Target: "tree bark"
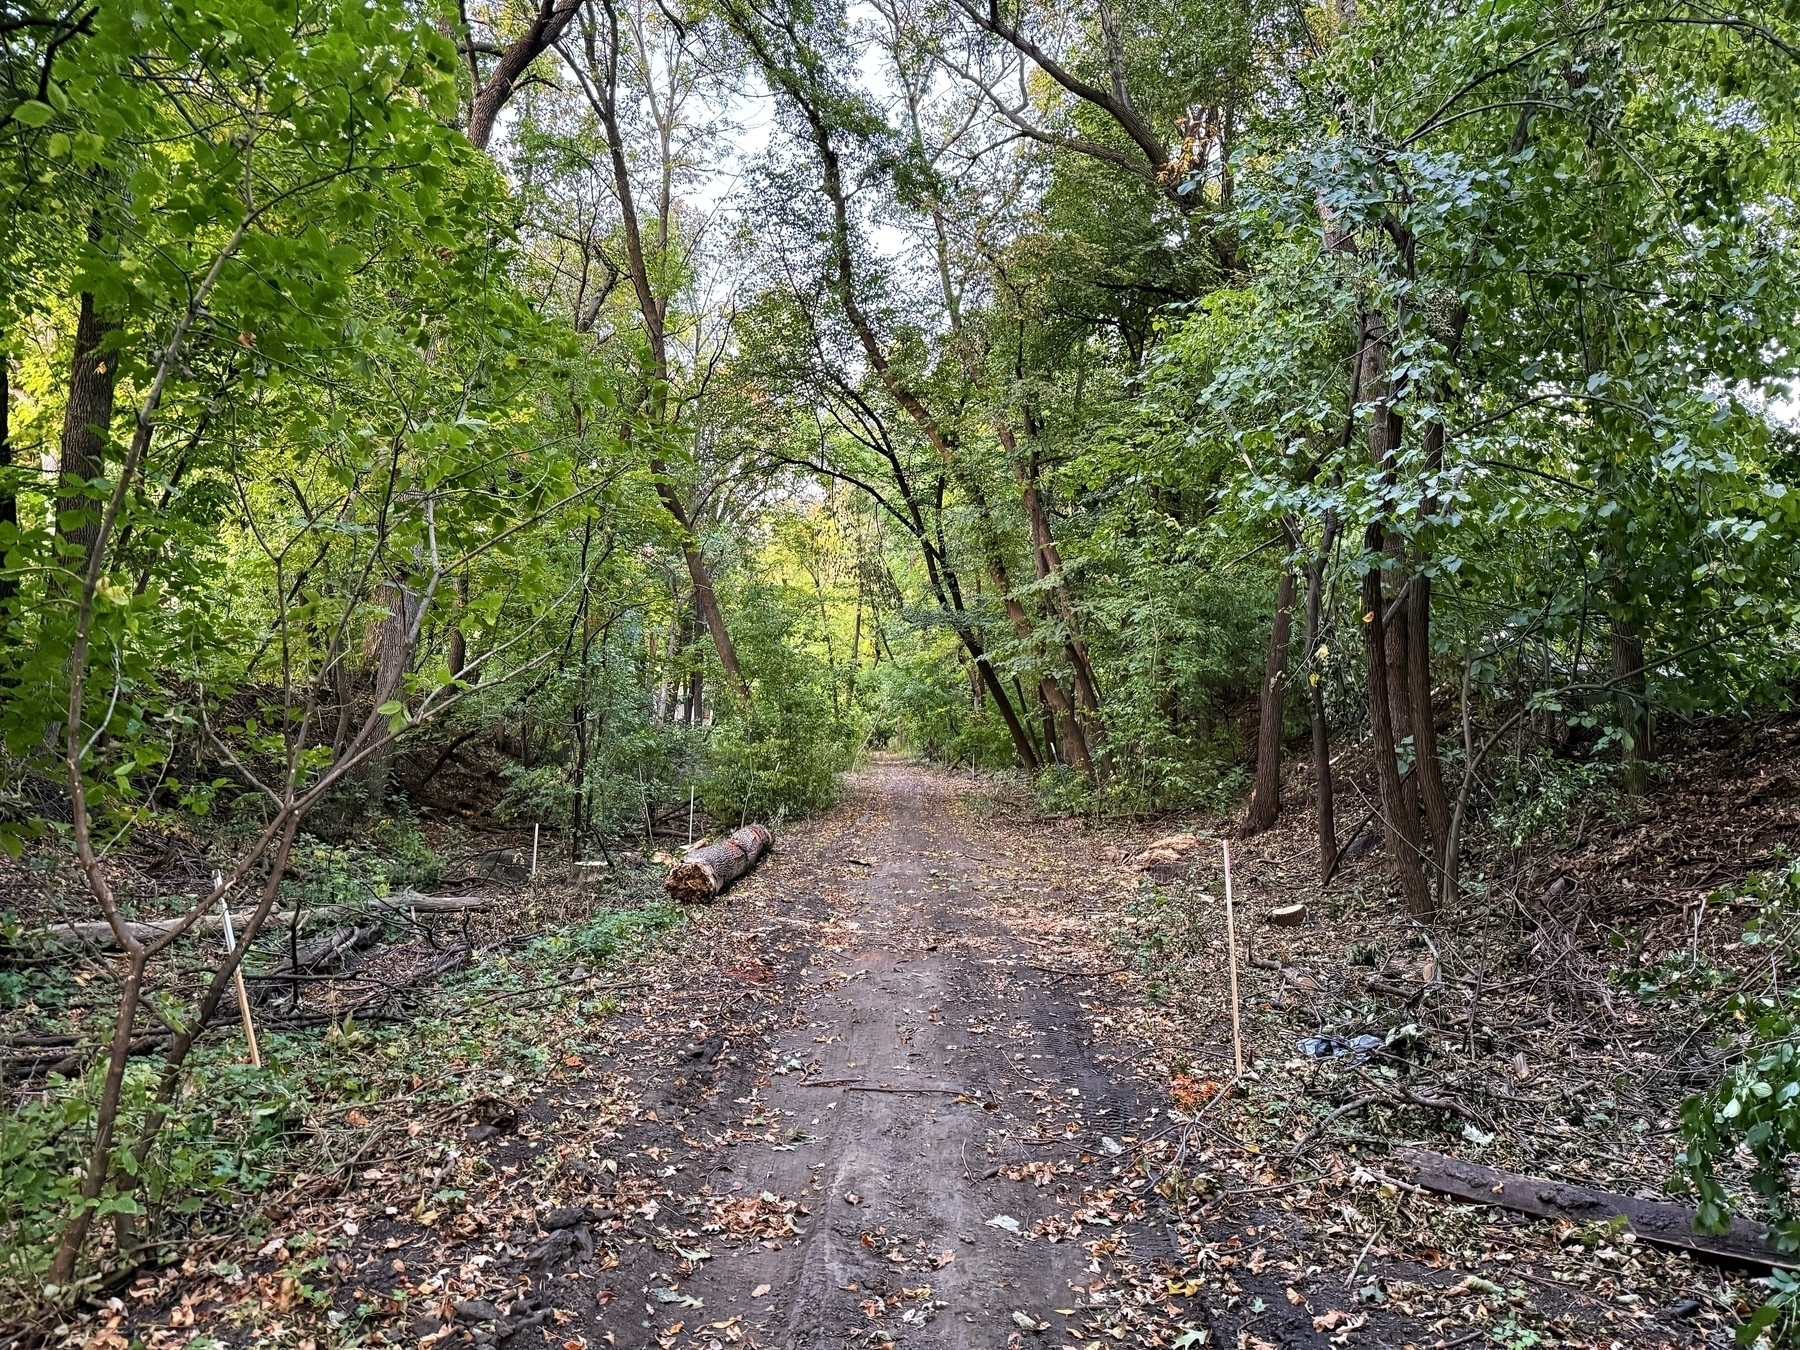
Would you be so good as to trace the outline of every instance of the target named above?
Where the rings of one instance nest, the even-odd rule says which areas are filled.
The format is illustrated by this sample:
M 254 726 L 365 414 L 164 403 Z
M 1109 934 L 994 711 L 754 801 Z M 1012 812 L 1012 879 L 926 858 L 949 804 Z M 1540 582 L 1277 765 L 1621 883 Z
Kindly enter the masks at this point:
M 1390 718 L 1397 750 L 1407 748 L 1410 741 L 1415 758 L 1417 746 L 1414 737 L 1409 656 L 1410 643 L 1409 600 L 1412 592 L 1410 579 L 1401 583 L 1405 588 L 1405 596 L 1397 596 L 1398 604 L 1390 602 L 1386 615 L 1385 647 L 1390 695 Z M 1390 531 L 1384 538 L 1386 556 L 1396 561 L 1395 576 L 1404 576 L 1405 549 L 1403 538 Z M 1420 816 L 1420 799 L 1416 775 L 1406 774 L 1403 778 L 1403 794 L 1410 817 L 1416 821 Z M 1399 446 L 1398 417 L 1389 417 L 1390 445 Z
M 1046 737 L 1049 746 L 1061 741 L 1062 759 L 1092 779 L 1094 772 L 1086 741 L 1069 697 L 1055 678 L 1046 674 L 1039 679 L 1039 691 L 1047 724 L 1055 730 Z M 1027 643 L 1035 631 L 1021 603 L 1007 594 L 1008 582 L 1003 569 L 996 560 L 994 582 L 1004 597 L 1003 603 L 1019 640 Z
M 737 879 L 756 866 L 772 845 L 772 833 L 763 824 L 750 824 L 738 830 L 724 841 L 694 851 L 672 869 L 664 883 L 666 894 L 679 901 L 700 902 L 716 899 Z
M 1366 567 L 1361 590 L 1368 665 L 1369 716 L 1381 796 L 1385 838 L 1408 915 L 1426 922 L 1434 916 L 1434 898 L 1421 865 L 1422 841 L 1416 788 L 1412 787 L 1413 775 L 1402 775 L 1397 760 L 1396 713 L 1410 718 L 1410 706 L 1395 684 L 1405 678 L 1407 653 L 1388 639 L 1381 563 L 1393 550 L 1382 521 L 1371 521 L 1365 533 Z M 1359 326 L 1358 386 L 1365 391 L 1384 390 L 1369 417 L 1368 441 L 1371 464 L 1381 471 L 1384 486 L 1391 488 L 1403 431 L 1388 370 L 1385 334 L 1379 316 L 1365 314 Z
M 1383 533 L 1378 522 L 1370 526 L 1366 543 L 1372 561 L 1363 578 L 1362 595 L 1368 664 L 1368 690 L 1372 745 L 1381 791 L 1385 843 L 1400 884 L 1404 908 L 1409 916 L 1427 923 L 1435 916 L 1432 893 L 1420 864 L 1421 843 L 1416 812 L 1409 813 L 1396 754 L 1396 745 L 1391 718 L 1381 570 L 1373 563 L 1380 553 Z
M 396 579 L 384 587 L 384 599 L 389 611 L 378 627 L 376 641 L 376 667 L 372 707 L 378 708 L 396 697 L 404 699 L 404 679 L 413 662 L 412 632 L 421 599 L 402 581 Z M 365 798 L 364 810 L 370 815 L 380 813 L 390 784 L 395 739 L 384 723 L 378 733 L 382 744 L 368 759 L 364 770 Z
M 581 8 L 585 0 L 541 0 L 526 32 L 505 49 L 485 79 L 478 82 L 471 102 L 467 138 L 477 149 L 487 150 L 498 117 L 535 60 L 559 40 Z M 472 43 L 472 34 L 464 32 L 465 43 Z
M 1100 705 L 1087 646 L 1076 615 L 1059 554 L 1038 487 L 1038 467 L 1035 452 L 1020 463 L 1015 440 L 1009 428 L 1000 427 L 998 436 L 1015 462 L 1015 469 L 1033 538 L 1036 569 L 1040 581 L 1049 581 L 1067 634 L 1066 649 L 1071 664 L 1075 697 L 1080 708 L 1097 722 Z
M 1295 578 L 1292 568 L 1284 570 L 1279 581 L 1271 634 L 1267 650 L 1261 694 L 1255 778 L 1243 833 L 1249 835 L 1269 829 L 1277 818 L 1280 806 L 1281 738 L 1290 647 Z
M 1008 730 L 1017 754 L 1027 771 L 1035 774 L 1042 765 L 1030 736 L 996 672 L 978 642 L 965 634 L 964 645 L 970 651 L 983 686 L 993 700 Z
M 1650 752 L 1651 725 L 1646 693 L 1644 648 L 1641 636 L 1629 620 L 1615 616 L 1611 621 L 1611 665 L 1617 690 L 1617 709 L 1621 727 L 1622 777 L 1626 793 L 1636 796 L 1644 792 L 1647 780 L 1646 767 Z
M 1429 833 L 1433 866 L 1442 869 L 1449 830 L 1450 810 L 1436 738 L 1436 715 L 1432 694 L 1430 626 L 1431 578 L 1423 572 L 1412 578 L 1409 603 L 1407 642 L 1412 733 L 1419 795 Z
M 0 525 L 16 528 L 18 521 L 16 484 L 12 476 L 13 448 L 10 436 L 10 353 L 0 347 Z M 0 602 L 10 598 L 17 593 L 17 582 L 5 569 L 4 546 L 0 544 Z
M 1315 783 L 1315 815 L 1321 886 L 1329 879 L 1337 854 L 1329 725 L 1326 716 L 1323 687 L 1316 671 L 1310 681 L 1312 746 Z M 1306 606 L 1306 657 L 1309 662 L 1316 660 L 1320 642 L 1320 619 L 1324 574 L 1337 530 L 1336 515 L 1328 515 L 1320 551 L 1309 567 Z
M 117 373 L 117 353 L 104 350 L 105 340 L 117 327 L 98 312 L 94 295 L 84 292 L 81 296 L 62 435 L 57 498 L 58 532 L 66 542 L 79 547 L 83 560 L 97 537 L 96 505 L 87 495 L 87 482 L 105 474 L 105 454 L 114 408 Z M 66 513 L 81 513 L 81 523 L 65 530 L 61 518 Z

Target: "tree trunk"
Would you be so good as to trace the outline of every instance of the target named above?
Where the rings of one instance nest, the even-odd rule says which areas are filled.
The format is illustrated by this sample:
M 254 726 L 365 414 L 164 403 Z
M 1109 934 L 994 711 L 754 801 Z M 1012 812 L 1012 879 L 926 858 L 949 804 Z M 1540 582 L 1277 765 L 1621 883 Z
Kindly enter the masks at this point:
M 1094 769 L 1083 732 L 1070 699 L 1057 680 L 1047 675 L 1040 678 L 1039 691 L 1047 727 L 1056 728 L 1045 736 L 1050 759 L 1055 760 L 1054 744 L 1061 740 L 1063 760 L 1093 780 Z M 1022 604 L 1008 593 L 1010 587 L 1003 565 L 995 556 L 990 563 L 994 584 L 1004 597 L 1003 603 L 1018 639 L 1022 642 L 1029 642 L 1035 630 Z
M 10 438 L 10 353 L 0 347 L 0 525 L 16 529 L 18 521 L 16 484 L 12 476 L 13 448 Z M 0 602 L 10 598 L 17 593 L 17 581 L 5 570 L 4 545 L 0 543 Z
M 397 580 L 384 587 L 384 598 L 390 612 L 377 628 L 376 648 L 377 662 L 372 706 L 378 708 L 396 698 L 404 700 L 404 679 L 413 661 L 412 638 L 413 624 L 418 614 L 420 598 L 402 582 Z M 384 723 L 377 733 L 382 745 L 369 757 L 364 773 L 365 811 L 371 816 L 380 812 L 389 788 L 394 750 L 394 736 Z
M 103 349 L 104 340 L 117 327 L 98 313 L 93 295 L 83 292 L 81 298 L 62 434 L 57 501 L 58 533 L 85 556 L 98 535 L 97 506 L 87 495 L 87 481 L 103 476 L 116 387 L 117 354 Z M 65 530 L 61 517 L 66 513 L 81 513 L 81 523 Z
M 1422 572 L 1413 578 L 1408 605 L 1408 662 L 1415 763 L 1420 796 L 1429 833 L 1434 867 L 1443 868 L 1449 827 L 1450 810 L 1436 738 L 1436 716 L 1432 694 L 1430 626 L 1431 578 Z
M 1034 774 L 1039 771 L 1041 763 L 1031 738 L 996 672 L 978 643 L 966 634 L 964 638 L 965 647 L 969 649 L 980 679 L 987 692 L 994 702 L 1008 730 L 1016 752 L 1027 771 Z
M 581 8 L 584 0 L 542 0 L 524 34 L 503 51 L 494 67 L 474 91 L 470 109 L 467 138 L 476 149 L 487 149 L 498 116 L 515 92 L 530 66 L 559 39 Z M 472 35 L 465 30 L 465 42 L 472 41 Z
M 1310 680 L 1312 746 L 1315 783 L 1315 812 L 1321 885 L 1329 878 L 1337 853 L 1329 727 L 1326 716 L 1323 688 L 1319 674 L 1315 671 Z M 1306 652 L 1308 661 L 1316 661 L 1320 641 L 1320 617 L 1324 575 L 1337 529 L 1336 517 L 1327 517 L 1320 554 L 1309 566 L 1306 605 Z
M 747 703 L 751 701 L 751 692 L 716 596 L 710 572 L 690 532 L 683 548 L 684 557 L 695 592 L 696 603 L 704 618 L 727 682 L 738 697 Z M 686 519 L 672 490 L 667 490 L 664 500 L 667 507 L 684 529 L 688 528 Z
M 1621 730 L 1623 786 L 1629 795 L 1641 795 L 1647 785 L 1646 765 L 1650 754 L 1651 723 L 1647 701 L 1643 639 L 1628 620 L 1615 616 L 1611 622 L 1611 665 L 1617 690 L 1617 707 Z
M 618 114 L 620 36 L 617 12 L 610 2 L 605 3 L 605 45 L 602 51 L 602 30 L 598 22 L 584 22 L 582 35 L 589 71 L 580 83 L 605 135 L 633 295 L 643 322 L 651 356 L 649 387 L 644 396 L 651 425 L 660 432 L 672 423 L 668 394 L 670 378 L 666 328 L 667 297 L 656 293 Z M 729 632 L 690 515 L 670 479 L 665 461 L 653 451 L 646 457 L 660 501 L 681 530 L 683 555 L 695 593 L 696 603 L 713 640 L 727 684 L 742 702 L 751 702 L 751 691 Z M 581 9 L 582 0 L 559 0 L 567 10 L 562 27 Z M 659 239 L 666 243 L 670 225 L 666 215 L 659 220 Z M 561 13 L 545 1 L 540 13 Z
M 1039 580 L 1052 582 L 1052 593 L 1067 633 L 1066 648 L 1071 664 L 1075 697 L 1079 707 L 1092 718 L 1098 719 L 1100 706 L 1087 646 L 1082 634 L 1066 582 L 1066 578 L 1037 484 L 1038 466 L 1034 452 L 1026 462 L 1017 464 L 1015 472 L 1020 482 L 1022 499 L 1032 531 L 1036 569 Z M 1016 443 L 1009 429 L 1002 427 L 999 432 L 1003 445 L 1017 460 Z
M 1387 532 L 1380 520 L 1370 522 L 1365 535 L 1366 569 L 1361 586 L 1368 666 L 1369 715 L 1377 772 L 1381 787 L 1384 835 L 1409 917 L 1429 922 L 1434 912 L 1433 896 L 1421 865 L 1422 842 L 1416 789 L 1411 786 L 1412 775 L 1402 775 L 1397 760 L 1398 739 L 1395 724 L 1400 715 L 1410 721 L 1410 705 L 1395 683 L 1405 678 L 1407 654 L 1404 644 L 1396 647 L 1387 634 L 1381 563 L 1391 550 Z M 1404 426 L 1392 403 L 1394 392 L 1389 377 L 1384 330 L 1380 316 L 1364 315 L 1359 326 L 1358 385 L 1364 391 L 1384 390 L 1367 423 L 1371 464 L 1381 471 L 1384 487 L 1391 489 Z M 1396 620 L 1405 621 L 1403 606 Z
M 1363 576 L 1362 593 L 1368 664 L 1368 689 L 1372 747 L 1381 789 L 1384 838 L 1400 884 L 1406 914 L 1425 923 L 1434 917 L 1433 897 L 1420 863 L 1421 844 L 1416 811 L 1409 811 L 1396 756 L 1396 745 L 1390 713 L 1389 667 L 1383 611 L 1384 600 L 1380 569 L 1372 564 Z M 1383 543 L 1380 524 L 1371 524 L 1366 542 L 1373 563 Z
M 1278 586 L 1272 629 L 1267 651 L 1261 694 L 1255 779 L 1244 829 L 1246 835 L 1268 830 L 1279 814 L 1282 727 L 1291 636 L 1292 608 L 1295 592 L 1295 577 L 1291 568 L 1283 571 Z
M 1390 601 L 1386 619 L 1385 647 L 1390 698 L 1390 719 L 1397 751 L 1410 749 L 1416 759 L 1412 710 L 1413 706 L 1410 675 L 1410 611 L 1411 583 L 1410 579 L 1399 583 L 1406 588 L 1397 605 Z M 1396 578 L 1404 577 L 1405 541 L 1397 534 L 1390 532 L 1384 537 L 1385 554 L 1399 565 L 1393 570 Z M 1416 775 L 1406 774 L 1403 778 L 1403 796 L 1411 819 L 1417 821 L 1420 816 L 1420 797 Z M 1390 419 L 1391 445 L 1399 445 L 1397 419 Z
M 672 869 L 664 883 L 666 894 L 679 901 L 700 902 L 717 898 L 737 879 L 756 866 L 772 845 L 772 833 L 763 824 L 750 824 L 740 829 L 724 841 L 694 851 Z
M 465 579 L 459 576 L 453 581 L 452 586 L 456 609 L 447 643 L 446 661 L 448 670 L 452 678 L 460 678 L 467 663 L 466 640 L 462 627 L 463 607 L 466 602 L 467 594 Z

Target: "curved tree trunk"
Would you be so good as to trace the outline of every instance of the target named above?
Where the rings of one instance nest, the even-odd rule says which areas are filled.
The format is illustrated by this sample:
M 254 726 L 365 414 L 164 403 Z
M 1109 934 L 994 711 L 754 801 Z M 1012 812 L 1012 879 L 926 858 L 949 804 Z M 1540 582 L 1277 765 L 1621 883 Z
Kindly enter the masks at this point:
M 484 79 L 479 79 L 472 98 L 466 137 L 478 149 L 487 149 L 499 114 L 510 100 L 534 61 L 559 40 L 581 8 L 585 0 L 541 0 L 525 33 L 502 51 L 497 62 Z M 472 34 L 464 32 L 465 49 L 472 46 Z

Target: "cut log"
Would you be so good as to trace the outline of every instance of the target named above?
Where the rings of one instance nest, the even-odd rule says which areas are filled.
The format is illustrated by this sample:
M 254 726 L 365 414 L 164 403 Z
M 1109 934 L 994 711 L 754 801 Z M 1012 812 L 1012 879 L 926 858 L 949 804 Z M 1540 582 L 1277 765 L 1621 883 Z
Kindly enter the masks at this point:
M 270 976 L 298 972 L 315 972 L 328 964 L 334 964 L 350 953 L 372 942 L 378 933 L 374 927 L 361 927 L 342 925 L 299 946 L 297 961 L 291 964 L 285 960 L 270 970 Z
M 410 892 L 399 892 L 363 904 L 323 906 L 303 909 L 297 912 L 302 923 L 366 915 L 371 909 L 423 913 L 453 913 L 489 907 L 493 902 L 490 897 L 425 896 Z M 115 943 L 111 926 L 102 920 L 57 924 L 23 936 L 59 945 L 108 947 Z M 125 927 L 138 942 L 155 942 L 177 925 L 177 919 L 126 922 Z M 187 929 L 188 934 L 218 936 L 224 924 L 220 913 L 214 912 L 202 916 Z M 289 927 L 296 919 L 296 911 L 272 912 L 263 924 L 262 932 Z M 232 922 L 237 929 L 246 927 L 254 911 L 244 910 L 232 914 Z
M 664 889 L 669 896 L 682 902 L 705 902 L 718 897 L 737 879 L 752 869 L 772 846 L 772 833 L 763 824 L 750 824 L 739 830 L 724 841 L 694 851 L 673 867 L 665 880 Z
M 1695 1232 L 1695 1209 L 1672 1202 L 1643 1199 L 1477 1165 L 1424 1149 L 1400 1148 L 1393 1155 L 1411 1179 L 1423 1188 L 1465 1201 L 1494 1206 L 1543 1218 L 1564 1218 L 1583 1223 L 1622 1217 L 1641 1241 L 1727 1260 L 1765 1266 L 1800 1269 L 1800 1254 L 1783 1254 L 1776 1249 L 1766 1227 L 1735 1217 L 1726 1233 Z

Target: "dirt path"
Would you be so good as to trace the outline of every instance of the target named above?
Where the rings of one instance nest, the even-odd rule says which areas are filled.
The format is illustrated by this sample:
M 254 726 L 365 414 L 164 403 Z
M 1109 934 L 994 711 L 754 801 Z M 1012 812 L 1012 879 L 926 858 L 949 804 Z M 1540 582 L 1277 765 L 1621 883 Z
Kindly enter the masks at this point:
M 874 865 L 859 869 L 821 928 L 833 929 L 802 971 L 788 1024 L 774 1045 L 775 1073 L 760 1102 L 791 1148 L 741 1141 L 717 1154 L 708 1179 L 717 1192 L 804 1197 L 811 1212 L 797 1241 L 709 1263 L 687 1286 L 711 1308 L 739 1309 L 760 1340 L 800 1350 L 882 1331 L 935 1347 L 994 1346 L 1086 1299 L 1090 1257 L 1078 1241 L 1048 1243 L 1025 1236 L 1082 1186 L 1120 1175 L 1118 1136 L 1134 1135 L 1144 1113 L 1134 1086 L 1087 1031 L 1081 977 L 1031 969 L 1036 954 L 1001 922 L 981 888 L 1000 861 L 994 832 L 978 840 L 956 819 L 945 778 L 892 765 L 864 785 L 864 807 L 839 848 Z M 784 876 L 772 865 L 752 903 L 758 913 L 780 903 Z M 1010 1180 L 1002 1170 L 1033 1169 L 1033 1183 Z M 744 1296 L 764 1284 L 770 1292 L 758 1301 Z

